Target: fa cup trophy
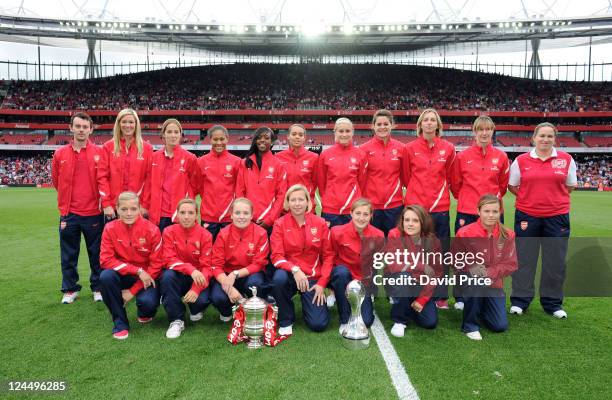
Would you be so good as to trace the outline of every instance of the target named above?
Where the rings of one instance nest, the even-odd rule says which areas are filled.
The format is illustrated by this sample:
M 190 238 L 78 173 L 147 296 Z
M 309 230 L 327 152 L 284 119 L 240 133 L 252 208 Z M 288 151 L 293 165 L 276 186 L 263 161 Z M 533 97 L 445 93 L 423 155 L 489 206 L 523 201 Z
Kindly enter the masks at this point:
M 344 346 L 349 349 L 366 349 L 369 345 L 369 332 L 361 316 L 361 306 L 366 294 L 363 284 L 358 280 L 353 280 L 347 285 L 346 292 L 346 296 L 351 308 L 351 315 L 346 327 L 342 332 Z
M 248 337 L 247 347 L 250 349 L 256 349 L 263 346 L 262 339 L 264 331 L 264 313 L 267 307 L 267 302 L 261 298 L 257 296 L 257 291 L 256 287 L 252 287 L 248 288 L 252 291 L 252 297 L 247 300 L 243 303 L 243 309 L 245 314 L 244 335 Z

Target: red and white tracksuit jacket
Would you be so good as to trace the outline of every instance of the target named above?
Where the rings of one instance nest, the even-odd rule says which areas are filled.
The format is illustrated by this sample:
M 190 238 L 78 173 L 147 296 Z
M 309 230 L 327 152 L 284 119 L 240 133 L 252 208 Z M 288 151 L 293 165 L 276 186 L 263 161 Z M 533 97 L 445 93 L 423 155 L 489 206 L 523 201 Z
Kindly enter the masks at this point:
M 159 279 L 163 262 L 162 253 L 162 242 L 159 228 L 151 222 L 139 216 L 133 225 L 127 225 L 119 219 L 112 221 L 105 226 L 102 237 L 100 256 L 100 264 L 103 269 L 113 269 L 121 275 L 137 275 L 139 268 L 143 268 L 153 279 Z M 139 278 L 129 290 L 134 296 L 144 287 L 142 282 Z
M 361 197 L 365 183 L 367 164 L 367 159 L 365 153 L 360 149 L 351 144 L 344 146 L 337 143 L 331 147 L 323 151 L 319 158 L 317 176 L 317 184 L 321 198 L 322 206 L 322 212 L 339 215 L 345 215 L 350 213 L 350 209 L 353 202 Z
M 149 208 L 150 194 L 146 187 L 147 176 L 149 172 L 152 158 L 153 150 L 152 146 L 148 142 L 143 142 L 143 152 L 141 156 L 138 156 L 137 149 L 135 142 L 131 144 L 127 152 L 124 139 L 120 140 L 121 151 L 117 157 L 114 153 L 114 141 L 111 139 L 102 146 L 102 155 L 100 164 L 98 170 L 98 187 L 103 208 L 111 206 L 115 209 L 117 198 L 121 192 L 128 190 L 136 193 L 139 197 L 141 206 L 147 209 Z M 129 174 L 126 181 L 124 181 L 125 169 L 129 163 Z
M 373 252 L 380 251 L 384 246 L 384 233 L 372 225 L 368 225 L 364 230 L 361 237 L 355 227 L 352 221 L 342 225 L 331 227 L 331 242 L 335 257 L 333 265 L 335 266 L 344 265 L 349 268 L 353 278 L 360 280 L 364 277 L 363 272 L 367 272 L 370 276 L 372 263 L 371 260 Z M 368 242 L 369 248 L 362 252 L 362 237 Z M 371 277 L 367 276 L 365 278 L 368 279 Z
M 250 155 L 253 162 L 252 170 L 247 168 L 244 160 L 241 162 L 236 185 L 236 197 L 247 197 L 254 205 L 253 222 L 263 222 L 269 226 L 273 226 L 274 221 L 278 218 L 283 207 L 284 198 L 287 188 L 286 172 L 280 161 L 269 151 L 262 155 L 262 167 L 260 171 L 257 165 L 255 155 Z
M 79 183 L 73 182 L 74 170 L 76 161 L 72 142 L 58 149 L 54 153 L 52 163 L 52 179 L 53 185 L 58 193 L 58 208 L 61 216 L 65 216 L 69 213 L 70 209 L 72 190 L 73 186 Z M 86 151 L 90 177 L 92 185 L 92 190 L 98 200 L 95 206 L 100 210 L 100 203 L 97 179 L 97 172 L 101 159 L 101 149 L 89 140 L 86 147 L 80 151 Z
M 220 154 L 214 151 L 200 157 L 197 161 L 196 176 L 197 188 L 194 188 L 201 198 L 201 203 L 200 212 L 202 221 L 210 223 L 227 223 L 231 222 L 231 205 L 235 197 L 236 187 L 236 183 L 240 167 L 241 159 L 225 150 Z
M 484 257 L 487 276 L 492 279 L 491 288 L 503 288 L 503 278 L 512 274 L 518 267 L 517 257 L 515 245 L 515 233 L 506 228 L 507 239 L 503 239 L 498 226 L 495 227 L 491 235 L 488 232 L 482 225 L 479 218 L 477 221 L 461 228 L 457 233 L 452 245 L 453 252 L 462 252 L 475 254 L 480 252 Z M 471 265 L 466 265 L 462 270 L 468 272 Z
M 281 162 L 287 174 L 287 186 L 288 188 L 296 184 L 301 184 L 305 186 L 309 192 L 314 210 L 315 198 L 317 163 L 320 156 L 302 147 L 296 152 L 290 148 L 280 152 L 275 155 Z
M 193 227 L 187 229 L 179 224 L 174 224 L 166 228 L 163 233 L 163 252 L 164 268 L 173 270 L 190 277 L 194 270 L 198 270 L 205 276 L 207 285 L 201 286 L 193 282 L 191 289 L 198 295 L 208 286 L 213 275 L 211 270 L 212 262 L 212 235 L 207 230 L 196 223 Z
M 317 280 L 317 284 L 325 288 L 329 281 L 334 259 L 334 255 L 331 244 L 329 229 L 325 220 L 310 213 L 305 214 L 305 224 L 300 227 L 292 214 L 288 213 L 275 222 L 270 240 L 272 248 L 271 260 L 275 267 L 290 272 L 293 266 L 298 266 L 303 273 L 311 280 Z
M 250 274 L 262 271 L 268 261 L 269 247 L 268 239 L 266 230 L 258 225 L 251 223 L 246 228 L 242 229 L 237 228 L 233 223 L 221 229 L 213 245 L 212 266 L 212 273 L 216 277 L 223 273 L 230 273 L 235 270 L 246 268 Z
M 450 207 L 449 189 L 452 171 L 452 165 L 455 158 L 455 148 L 451 142 L 435 137 L 433 147 L 429 148 L 428 142 L 422 136 L 407 144 L 404 149 L 403 171 L 404 183 L 407 189 L 404 201 L 405 205 L 419 204 L 430 212 L 447 212 Z
M 416 244 L 410 235 L 402 234 L 396 227 L 389 232 L 386 252 L 395 252 L 398 248 L 401 252 L 405 249 L 414 254 L 423 254 L 415 257 L 420 257 L 418 262 L 413 266 L 399 265 L 394 263 L 386 267 L 385 272 L 394 273 L 407 272 L 419 282 L 421 275 L 425 275 L 425 265 L 429 265 L 435 271 L 435 277 L 440 278 L 443 274 L 443 266 L 435 261 L 430 264 L 425 264 L 427 260 L 422 258 L 426 253 L 435 254 L 440 254 L 442 250 L 440 242 L 433 234 L 430 238 L 421 238 L 421 243 Z M 424 307 L 433 294 L 436 284 L 430 280 L 428 285 L 424 286 L 415 300 Z M 423 245 L 424 240 L 431 241 L 428 245 L 428 250 L 424 252 Z
M 375 137 L 360 146 L 360 149 L 365 152 L 367 159 L 367 169 L 363 196 L 369 199 L 372 203 L 375 210 L 383 210 L 402 206 L 403 202 L 402 180 L 401 177 L 403 153 L 404 144 L 390 137 L 386 145 L 379 137 Z
M 451 183 L 451 190 L 455 198 L 458 199 L 457 210 L 459 212 L 473 215 L 477 214 L 477 205 L 481 196 L 487 194 L 493 194 L 502 200 L 506 192 L 509 179 L 509 162 L 506 153 L 490 145 L 486 147 L 486 151 L 484 155 L 481 146 L 474 145 L 457 154 L 454 162 Z
M 174 148 L 172 160 L 172 174 L 172 197 L 170 200 L 173 211 L 171 219 L 175 223 L 176 213 L 176 206 L 181 199 L 188 198 L 195 199 L 195 193 L 192 186 L 196 184 L 196 165 L 197 159 L 195 155 L 178 145 Z M 152 157 L 151 168 L 147 178 L 146 186 L 150 196 L 150 202 L 148 210 L 149 214 L 149 219 L 156 224 L 159 224 L 162 211 L 162 198 L 163 192 L 162 188 L 167 177 L 165 175 L 165 164 L 166 160 L 165 149 L 163 148 L 154 153 Z

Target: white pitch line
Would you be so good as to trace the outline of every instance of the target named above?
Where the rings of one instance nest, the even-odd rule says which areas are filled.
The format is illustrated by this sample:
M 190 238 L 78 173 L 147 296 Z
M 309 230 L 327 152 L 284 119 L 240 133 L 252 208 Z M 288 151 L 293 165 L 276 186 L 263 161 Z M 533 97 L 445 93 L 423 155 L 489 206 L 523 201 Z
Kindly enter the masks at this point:
M 375 312 L 375 317 L 374 322 L 371 328 L 372 333 L 376 341 L 389 373 L 400 400 L 419 400 L 419 397 L 406 372 L 403 365 L 388 336 L 381 322 Z

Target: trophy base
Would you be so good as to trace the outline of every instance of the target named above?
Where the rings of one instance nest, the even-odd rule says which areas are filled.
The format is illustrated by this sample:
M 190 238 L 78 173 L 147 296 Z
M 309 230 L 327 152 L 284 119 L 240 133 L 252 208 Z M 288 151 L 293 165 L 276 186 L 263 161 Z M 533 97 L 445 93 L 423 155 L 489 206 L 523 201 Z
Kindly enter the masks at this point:
M 344 347 L 350 350 L 360 350 L 365 349 L 369 347 L 370 338 L 369 337 L 356 339 L 348 338 L 343 336 L 343 343 Z
M 257 349 L 263 347 L 263 344 L 261 338 L 257 338 L 257 339 L 250 338 L 247 344 L 247 348 L 252 349 Z

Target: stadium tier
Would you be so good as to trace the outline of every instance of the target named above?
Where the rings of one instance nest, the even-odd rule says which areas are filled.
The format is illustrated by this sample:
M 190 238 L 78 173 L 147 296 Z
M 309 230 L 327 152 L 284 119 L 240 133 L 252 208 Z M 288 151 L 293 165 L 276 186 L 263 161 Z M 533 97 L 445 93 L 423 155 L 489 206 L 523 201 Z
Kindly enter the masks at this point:
M 1 101 L 1 108 L 40 110 L 70 110 L 77 109 L 100 110 L 117 110 L 128 106 L 139 110 L 216 109 L 257 109 L 261 110 L 292 109 L 364 110 L 381 108 L 406 110 L 431 107 L 449 110 L 511 111 L 524 110 L 543 112 L 610 110 L 612 105 L 612 83 L 574 83 L 554 81 L 535 81 L 492 74 L 451 69 L 400 65 L 371 64 L 353 65 L 309 64 L 235 64 L 171 69 L 117 76 L 101 79 L 39 82 L 27 81 L 5 81 L 2 85 L 7 94 Z

